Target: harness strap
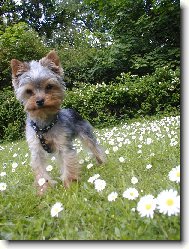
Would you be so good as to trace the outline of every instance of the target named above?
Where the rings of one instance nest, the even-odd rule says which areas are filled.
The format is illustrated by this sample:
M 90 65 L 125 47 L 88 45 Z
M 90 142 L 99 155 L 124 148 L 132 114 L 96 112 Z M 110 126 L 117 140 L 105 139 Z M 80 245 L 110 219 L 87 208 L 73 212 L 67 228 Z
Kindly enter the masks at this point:
M 49 145 L 47 144 L 45 139 L 43 135 L 45 133 L 46 133 L 57 123 L 58 119 L 58 113 L 55 119 L 50 125 L 46 126 L 43 128 L 39 128 L 36 123 L 32 120 L 31 119 L 30 124 L 36 133 L 36 135 L 39 139 L 44 150 L 48 152 L 48 153 L 52 153 L 53 152 Z

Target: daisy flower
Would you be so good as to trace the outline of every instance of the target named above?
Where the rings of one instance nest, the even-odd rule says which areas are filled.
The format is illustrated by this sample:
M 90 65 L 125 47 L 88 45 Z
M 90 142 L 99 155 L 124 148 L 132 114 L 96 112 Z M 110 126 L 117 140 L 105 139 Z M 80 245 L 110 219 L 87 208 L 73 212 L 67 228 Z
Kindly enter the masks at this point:
M 80 161 L 79 159 L 79 164 L 83 164 L 84 162 L 84 160 L 82 158 Z
M 109 154 L 109 150 L 107 149 L 105 152 L 106 156 L 107 155 Z
M 106 182 L 105 181 L 100 179 L 96 179 L 94 182 L 95 188 L 98 192 L 102 191 L 106 186 Z
M 167 216 L 176 215 L 179 213 L 180 213 L 180 195 L 177 195 L 177 191 L 175 191 L 172 189 L 168 190 L 165 190 L 160 193 L 157 198 L 157 208 L 158 208 L 160 213 L 167 214 L 169 215 Z
M 51 170 L 52 172 L 53 166 L 52 165 L 48 165 L 46 168 L 46 171 L 50 172 Z
M 123 192 L 123 197 L 129 199 L 129 200 L 133 200 L 137 198 L 139 194 L 137 190 L 134 188 L 127 188 L 129 189 L 125 189 L 127 190 Z
M 93 167 L 93 164 L 91 163 L 87 165 L 87 169 L 89 169 Z
M 12 168 L 14 169 L 18 167 L 18 163 L 14 162 L 12 164 Z
M 108 201 L 113 202 L 111 201 L 116 201 L 114 200 L 118 197 L 118 193 L 117 192 L 113 192 L 109 194 L 108 197 Z
M 170 171 L 168 177 L 169 175 L 169 180 L 172 181 L 177 182 L 175 183 L 180 183 L 180 165 L 178 165 L 178 166 L 174 168 Z
M 1 172 L 0 175 L 1 177 L 6 176 L 6 172 Z
M 147 146 L 148 145 L 152 143 L 152 139 L 151 138 L 147 138 L 146 141 Z
M 119 160 L 122 164 L 125 160 L 125 158 L 124 157 L 120 157 Z
M 114 152 L 118 151 L 118 147 L 116 146 L 114 146 L 113 149 Z
M 132 177 L 131 179 L 131 183 L 134 184 L 138 183 L 138 179 L 136 177 Z
M 156 209 L 156 198 L 155 200 L 154 196 L 150 195 L 148 195 L 141 197 L 141 198 L 137 205 L 137 210 L 140 214 L 141 217 L 146 217 L 144 216 L 148 217 L 153 218 L 155 207 Z
M 38 181 L 39 186 L 43 186 L 44 185 L 46 181 L 45 178 L 40 178 Z
M 6 190 L 7 184 L 2 182 L 0 184 L 0 191 L 2 191 Z
M 52 206 L 51 211 L 51 217 L 58 217 L 59 212 L 60 212 L 64 209 L 61 203 L 59 202 L 57 202 Z
M 100 175 L 99 174 L 95 174 L 95 175 L 89 178 L 88 181 L 88 182 L 92 183 L 100 177 Z
M 89 162 L 90 158 L 88 155 L 86 158 L 85 156 L 85 161 L 88 162 Z
M 146 164 L 146 169 L 149 169 L 153 167 L 151 166 L 153 165 L 149 164 L 147 166 Z

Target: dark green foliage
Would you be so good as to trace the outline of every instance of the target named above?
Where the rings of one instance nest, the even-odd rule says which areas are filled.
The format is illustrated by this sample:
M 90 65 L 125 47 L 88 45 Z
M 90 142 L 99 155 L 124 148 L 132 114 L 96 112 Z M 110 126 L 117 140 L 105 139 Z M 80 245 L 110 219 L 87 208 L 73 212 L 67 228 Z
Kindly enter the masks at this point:
M 180 1 L 167 0 L 155 1 L 143 1 L 139 0 L 135 1 L 129 0 L 121 0 L 117 1 L 113 0 L 108 1 L 98 0 L 84 0 L 88 5 L 93 7 L 91 11 L 96 11 L 97 15 L 101 16 L 100 21 L 99 18 L 95 19 L 99 26 L 95 26 L 97 30 L 101 30 L 101 26 L 105 26 L 109 32 L 107 32 L 112 38 L 113 42 L 108 52 L 109 61 L 111 61 L 111 67 L 114 71 L 113 77 L 120 74 L 122 72 L 132 72 L 132 74 L 136 74 L 143 75 L 154 72 L 157 67 L 167 66 L 174 68 L 179 65 L 180 61 Z
M 5 86 L 11 85 L 11 78 L 10 61 L 14 58 L 22 61 L 26 61 L 38 59 L 42 58 L 46 53 L 48 51 L 47 47 L 45 47 L 37 33 L 32 30 L 24 23 L 18 23 L 20 24 L 16 24 L 13 26 L 7 27 L 4 32 L 0 32 L 0 51 L 1 49 L 0 58 L 0 88 L 4 87 Z
M 55 47 L 60 52 L 68 83 L 71 88 L 75 81 L 87 82 L 93 84 L 114 81 L 122 72 L 136 74 L 141 76 L 155 72 L 156 68 L 167 66 L 174 69 L 180 65 L 180 1 L 176 0 L 146 1 L 140 0 L 135 1 L 127 0 L 111 1 L 97 0 L 78 0 L 58 1 L 52 0 L 36 2 L 37 1 L 21 1 L 20 6 L 12 1 L 4 1 L 0 4 L 1 8 L 0 30 L 3 30 L 0 36 L 0 46 L 2 53 L 0 57 L 0 70 L 3 75 L 3 85 L 9 83 L 5 79 L 10 79 L 9 75 L 8 65 L 10 58 L 9 54 L 24 59 L 36 59 L 46 51 L 51 49 L 46 46 Z M 23 20 L 28 26 L 23 28 L 23 25 L 17 24 Z M 41 43 L 41 37 L 43 37 L 43 43 Z M 5 32 L 5 27 L 9 28 Z M 63 50 L 67 47 L 67 51 Z M 13 23 L 18 23 L 13 26 Z M 4 36 L 4 41 L 1 40 Z
M 0 91 L 0 107 L 1 105 L 0 112 L 0 141 L 5 140 L 10 141 L 19 139 L 23 137 L 24 136 L 25 120 L 25 115 L 23 112 L 23 108 L 20 104 L 16 99 L 12 90 L 11 87 L 7 87 Z
M 168 112 L 166 113 L 173 112 L 178 113 L 180 109 L 180 75 L 178 69 L 174 71 L 165 67 L 156 70 L 155 74 L 140 77 L 136 75 L 122 73 L 120 77 L 117 77 L 116 81 L 109 84 L 108 85 L 104 83 L 95 85 L 78 84 L 78 89 L 77 87 L 71 91 L 68 91 L 66 99 L 63 105 L 65 107 L 70 107 L 74 108 L 78 111 L 95 126 L 101 127 L 119 122 L 122 119 L 129 119 L 149 115 L 149 116 Z

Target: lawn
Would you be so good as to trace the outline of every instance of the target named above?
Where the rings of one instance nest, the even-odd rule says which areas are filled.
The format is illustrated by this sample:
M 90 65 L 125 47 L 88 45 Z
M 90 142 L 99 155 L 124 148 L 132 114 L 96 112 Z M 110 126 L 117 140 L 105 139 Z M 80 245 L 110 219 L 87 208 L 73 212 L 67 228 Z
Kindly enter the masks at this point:
M 33 183 L 34 179 L 29 164 L 29 152 L 25 141 L 17 141 L 12 143 L 0 145 L 0 239 L 11 240 L 180 240 L 180 208 L 179 204 L 180 190 L 180 116 L 155 119 L 142 120 L 127 124 L 123 123 L 118 126 L 95 131 L 95 132 L 107 155 L 107 163 L 100 167 L 81 146 L 80 142 L 76 140 L 74 144 L 78 152 L 78 159 L 82 167 L 81 180 L 72 184 L 70 188 L 65 190 L 59 178 L 59 173 L 53 155 L 49 160 L 48 171 L 58 183 L 55 187 L 48 190 L 44 196 L 40 197 L 36 195 L 35 187 Z M 60 209 L 54 209 L 53 205 L 60 202 Z

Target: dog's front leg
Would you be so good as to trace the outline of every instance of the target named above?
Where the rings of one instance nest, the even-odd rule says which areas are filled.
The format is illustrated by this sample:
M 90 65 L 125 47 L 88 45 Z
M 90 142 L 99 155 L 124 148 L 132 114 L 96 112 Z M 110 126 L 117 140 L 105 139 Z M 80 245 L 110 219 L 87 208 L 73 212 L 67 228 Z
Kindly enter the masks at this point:
M 46 160 L 47 156 L 45 152 L 39 149 L 40 150 L 31 150 L 31 166 L 33 170 L 35 177 L 35 183 L 37 187 L 38 193 L 40 195 L 42 195 L 46 190 L 49 185 L 53 185 L 55 184 L 55 180 L 54 182 L 49 175 L 46 170 Z
M 64 148 L 59 151 L 59 153 L 58 157 L 60 166 L 61 178 L 65 187 L 67 188 L 69 187 L 71 182 L 79 179 L 80 167 L 78 163 L 76 152 L 74 149 L 70 148 Z

